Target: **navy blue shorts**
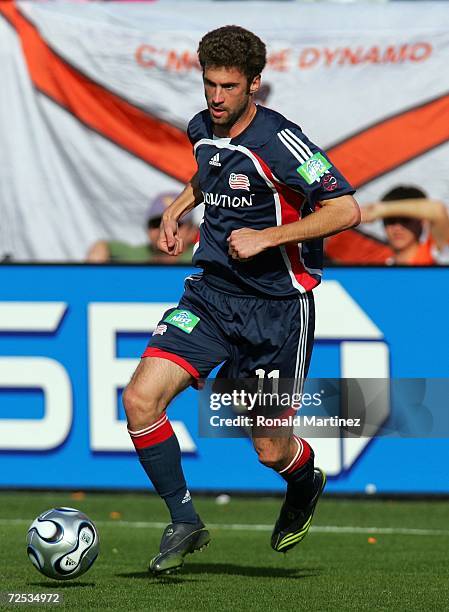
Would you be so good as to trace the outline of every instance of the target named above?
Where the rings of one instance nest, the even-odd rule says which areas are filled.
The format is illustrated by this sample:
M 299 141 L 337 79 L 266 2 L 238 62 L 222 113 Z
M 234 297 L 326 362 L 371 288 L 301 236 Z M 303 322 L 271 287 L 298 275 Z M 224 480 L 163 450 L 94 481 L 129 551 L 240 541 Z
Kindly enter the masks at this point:
M 143 355 L 166 358 L 180 365 L 196 379 L 206 378 L 215 367 L 222 364 L 217 378 L 234 379 L 260 378 L 276 371 L 272 376 L 283 379 L 303 380 L 307 375 L 313 343 L 315 314 L 313 296 L 309 293 L 286 299 L 278 299 L 241 295 L 232 295 L 211 287 L 203 277 L 199 275 L 186 280 L 185 291 L 177 307 L 166 311 L 159 322 Z

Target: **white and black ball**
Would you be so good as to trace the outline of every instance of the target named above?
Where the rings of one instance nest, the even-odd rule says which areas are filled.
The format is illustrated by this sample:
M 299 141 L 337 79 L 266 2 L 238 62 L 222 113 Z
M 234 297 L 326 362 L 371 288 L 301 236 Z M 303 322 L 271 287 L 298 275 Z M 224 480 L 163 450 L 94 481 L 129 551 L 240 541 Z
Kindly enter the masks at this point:
M 40 572 L 50 578 L 61 580 L 67 580 L 79 577 L 91 567 L 99 553 L 99 538 L 97 530 L 93 522 L 83 513 L 73 508 L 62 507 L 49 510 L 39 515 L 32 523 L 27 534 L 27 551 L 29 559 Z

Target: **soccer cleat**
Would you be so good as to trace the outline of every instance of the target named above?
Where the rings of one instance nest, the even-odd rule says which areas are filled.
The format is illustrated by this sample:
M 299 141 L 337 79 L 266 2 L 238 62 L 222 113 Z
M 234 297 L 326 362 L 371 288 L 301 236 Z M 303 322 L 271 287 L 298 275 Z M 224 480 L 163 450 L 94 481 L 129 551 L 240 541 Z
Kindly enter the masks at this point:
M 150 562 L 149 571 L 156 575 L 169 574 L 181 568 L 184 562 L 185 555 L 201 550 L 209 544 L 210 540 L 210 536 L 199 516 L 197 524 L 183 523 L 178 523 L 170 524 L 165 528 L 160 545 L 160 552 Z
M 324 472 L 320 468 L 315 468 L 314 473 L 314 493 L 308 505 L 302 509 L 296 509 L 284 502 L 277 521 L 274 527 L 271 539 L 271 545 L 274 550 L 278 552 L 286 552 L 302 541 L 309 531 L 316 505 L 326 483 L 326 477 Z

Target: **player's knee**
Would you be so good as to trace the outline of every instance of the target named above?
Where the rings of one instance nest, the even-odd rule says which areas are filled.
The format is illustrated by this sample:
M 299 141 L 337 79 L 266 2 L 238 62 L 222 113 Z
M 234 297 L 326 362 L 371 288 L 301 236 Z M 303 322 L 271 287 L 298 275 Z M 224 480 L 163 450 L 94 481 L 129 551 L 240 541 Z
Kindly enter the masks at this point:
M 158 419 L 166 407 L 158 393 L 144 392 L 137 385 L 130 383 L 125 389 L 123 395 L 123 403 L 128 422 L 134 428 L 144 427 L 150 425 Z

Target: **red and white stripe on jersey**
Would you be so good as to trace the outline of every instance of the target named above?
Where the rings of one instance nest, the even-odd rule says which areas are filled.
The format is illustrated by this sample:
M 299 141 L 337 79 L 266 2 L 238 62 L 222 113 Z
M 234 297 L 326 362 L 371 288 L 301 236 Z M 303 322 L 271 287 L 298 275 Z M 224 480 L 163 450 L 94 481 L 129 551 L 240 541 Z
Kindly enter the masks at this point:
M 201 232 L 201 226 L 204 222 L 204 217 L 200 222 L 198 226 L 198 230 L 195 242 L 193 247 L 192 256 L 193 256 L 199 247 L 200 246 Z
M 165 412 L 164 412 L 162 416 L 152 425 L 140 430 L 133 431 L 128 428 L 128 432 L 136 449 L 146 448 L 162 442 L 166 440 L 174 434 L 173 428 L 172 427 Z
M 278 225 L 284 225 L 295 222 L 301 219 L 301 209 L 304 199 L 302 195 L 277 180 L 263 159 L 262 159 L 254 153 L 250 152 L 258 161 L 269 182 L 276 193 L 275 199 L 276 207 L 276 216 Z M 297 288 L 302 292 L 311 290 L 317 286 L 319 282 L 312 274 L 321 276 L 321 270 L 309 269 L 305 266 L 302 256 L 302 249 L 301 244 L 290 243 L 281 247 L 281 251 L 294 285 Z

